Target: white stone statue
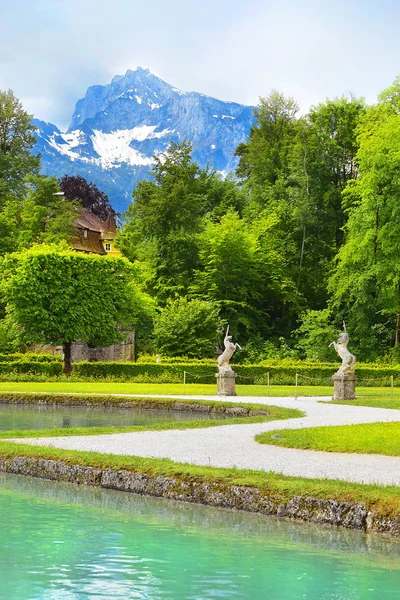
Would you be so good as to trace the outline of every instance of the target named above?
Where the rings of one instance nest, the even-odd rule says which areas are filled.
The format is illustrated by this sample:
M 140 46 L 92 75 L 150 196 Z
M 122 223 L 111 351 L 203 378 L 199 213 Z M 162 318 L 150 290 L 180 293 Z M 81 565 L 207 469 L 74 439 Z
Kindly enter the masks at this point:
M 346 330 L 345 322 L 343 322 L 344 332 L 339 335 L 337 342 L 332 341 L 329 345 L 330 348 L 333 344 L 335 350 L 338 354 L 342 360 L 342 363 L 336 374 L 337 375 L 344 375 L 353 374 L 355 370 L 355 366 L 356 360 L 355 356 L 351 354 L 347 347 L 349 340 L 349 336 Z
M 233 371 L 229 364 L 229 361 L 233 355 L 237 348 L 242 349 L 240 345 L 232 342 L 232 337 L 229 333 L 229 325 L 228 325 L 224 340 L 224 345 L 225 349 L 222 353 L 218 358 L 218 363 L 219 371 Z

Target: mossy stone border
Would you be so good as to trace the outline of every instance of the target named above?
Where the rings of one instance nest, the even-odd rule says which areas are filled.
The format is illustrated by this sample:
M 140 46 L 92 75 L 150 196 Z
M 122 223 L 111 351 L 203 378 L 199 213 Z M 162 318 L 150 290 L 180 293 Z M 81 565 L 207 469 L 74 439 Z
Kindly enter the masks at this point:
M 193 479 L 181 477 L 174 477 L 131 470 L 91 467 L 37 457 L 18 456 L 13 458 L 0 457 L 0 471 L 8 473 L 35 477 L 48 480 L 66 482 L 170 499 L 218 507 L 248 511 L 286 519 L 309 522 L 321 525 L 339 526 L 358 531 L 388 534 L 400 538 L 400 517 L 389 518 L 377 513 L 373 506 L 369 507 L 361 503 L 322 499 L 316 497 L 295 495 L 289 500 L 283 499 L 278 493 L 249 486 L 234 485 L 220 481 L 212 481 L 199 478 Z

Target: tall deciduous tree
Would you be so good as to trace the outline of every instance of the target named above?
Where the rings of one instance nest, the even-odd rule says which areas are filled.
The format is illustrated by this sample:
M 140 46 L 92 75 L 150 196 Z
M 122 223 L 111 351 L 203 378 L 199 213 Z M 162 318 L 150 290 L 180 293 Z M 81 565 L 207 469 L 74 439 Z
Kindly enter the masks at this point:
M 357 154 L 359 178 L 349 183 L 345 191 L 344 201 L 348 209 L 349 217 L 346 229 L 346 239 L 338 254 L 338 265 L 330 283 L 333 296 L 333 306 L 336 311 L 344 313 L 365 358 L 374 358 L 386 347 L 399 345 L 400 337 L 400 188 L 400 106 L 398 102 L 400 86 L 398 81 L 390 91 L 383 94 L 379 105 L 369 109 L 358 131 L 359 150 Z
M 20 197 L 25 191 L 25 176 L 38 173 L 40 161 L 39 155 L 32 155 L 31 150 L 37 141 L 33 133 L 35 129 L 31 122 L 32 116 L 26 112 L 11 90 L 6 92 L 0 90 L 0 205 L 5 197 Z
M 95 184 L 89 183 L 81 176 L 76 175 L 72 176 L 65 175 L 58 181 L 62 192 L 64 192 L 65 198 L 71 201 L 79 200 L 83 207 L 97 216 L 101 219 L 105 220 L 108 214 L 112 214 L 115 218 L 116 214 L 110 203 L 108 196 L 103 192 L 99 190 Z
M 2 264 L 3 276 L 1 284 L 2 295 L 6 302 L 7 313 L 22 330 L 23 342 L 28 343 L 44 343 L 64 346 L 64 372 L 68 375 L 71 371 L 71 343 L 80 341 L 102 346 L 106 346 L 117 342 L 124 337 L 123 331 L 131 329 L 148 307 L 148 301 L 137 289 L 134 283 L 134 268 L 125 258 L 106 257 L 78 253 L 65 248 L 40 245 L 20 253 L 11 254 L 5 257 Z
M 130 260 L 140 260 L 145 267 L 145 275 L 149 289 L 163 304 L 168 298 L 186 294 L 192 280 L 194 271 L 199 265 L 197 236 L 204 229 L 204 217 L 218 218 L 219 211 L 227 210 L 231 206 L 241 207 L 243 196 L 235 187 L 231 180 L 223 181 L 215 172 L 201 169 L 192 159 L 192 145 L 186 142 L 180 144 L 172 143 L 166 154 L 155 158 L 155 165 L 152 172 L 154 181 L 140 181 L 133 193 L 133 201 L 126 214 L 126 222 L 119 240 L 120 248 Z
M 77 202 L 67 201 L 60 193 L 60 189 L 56 177 L 36 176 L 26 177 L 25 195 L 21 198 L 9 197 L 5 200 L 0 211 L 0 255 L 29 247 L 35 243 L 57 243 L 61 241 L 68 241 L 75 234 L 74 222 L 81 208 Z
M 287 315 L 287 329 L 293 329 L 297 316 L 307 308 L 324 309 L 327 301 L 327 279 L 332 266 L 332 261 L 342 241 L 342 228 L 346 219 L 342 206 L 342 193 L 348 180 L 356 176 L 355 157 L 357 149 L 356 128 L 364 110 L 363 102 L 354 98 L 329 101 L 311 109 L 309 114 L 300 119 L 296 119 L 297 105 L 293 100 L 273 91 L 268 98 L 262 99 L 255 113 L 256 121 L 250 133 L 249 141 L 237 149 L 240 159 L 238 171 L 249 200 L 248 205 L 244 210 L 245 219 L 256 222 L 260 213 L 277 216 L 281 251 L 285 261 L 287 275 L 298 287 L 297 301 L 302 297 L 304 301 L 293 304 L 288 303 L 281 308 Z
M 216 223 L 209 221 L 199 239 L 199 251 L 200 268 L 195 271 L 194 280 L 190 290 L 192 294 L 198 297 L 216 302 L 220 308 L 220 314 L 231 326 L 232 331 L 250 334 L 261 315 L 258 311 L 265 289 L 263 282 L 263 273 L 260 250 L 257 239 L 236 212 L 230 211 Z

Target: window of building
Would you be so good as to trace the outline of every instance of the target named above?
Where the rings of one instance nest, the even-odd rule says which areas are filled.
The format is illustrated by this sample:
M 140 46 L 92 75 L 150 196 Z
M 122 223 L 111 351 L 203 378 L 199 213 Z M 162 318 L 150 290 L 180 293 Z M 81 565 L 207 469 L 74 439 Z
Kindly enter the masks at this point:
M 111 243 L 105 243 L 105 248 L 106 252 L 110 252 L 111 250 Z
M 88 231 L 86 228 L 83 233 L 85 239 L 86 238 L 88 237 Z

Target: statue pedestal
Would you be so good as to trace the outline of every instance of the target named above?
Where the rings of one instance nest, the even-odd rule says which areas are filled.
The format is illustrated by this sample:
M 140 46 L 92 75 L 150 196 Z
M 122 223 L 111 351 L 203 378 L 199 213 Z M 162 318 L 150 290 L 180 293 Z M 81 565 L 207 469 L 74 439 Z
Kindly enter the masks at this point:
M 217 381 L 217 395 L 222 396 L 236 396 L 235 385 L 235 381 L 237 374 L 231 369 L 229 370 L 221 370 L 215 374 Z
M 355 374 L 347 374 L 343 375 L 339 374 L 334 374 L 332 378 L 334 386 L 334 391 L 333 400 L 350 400 L 355 399 L 355 388 L 356 378 Z

